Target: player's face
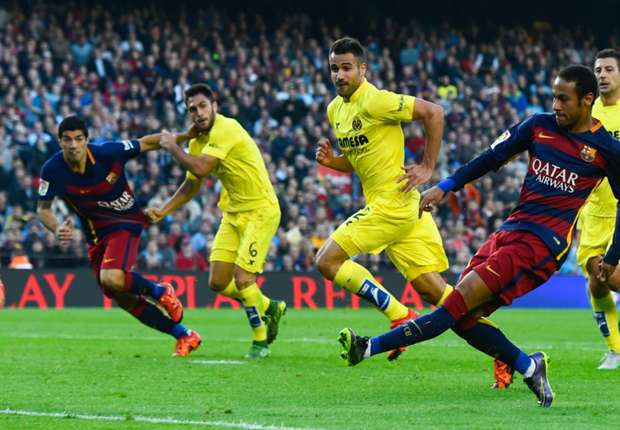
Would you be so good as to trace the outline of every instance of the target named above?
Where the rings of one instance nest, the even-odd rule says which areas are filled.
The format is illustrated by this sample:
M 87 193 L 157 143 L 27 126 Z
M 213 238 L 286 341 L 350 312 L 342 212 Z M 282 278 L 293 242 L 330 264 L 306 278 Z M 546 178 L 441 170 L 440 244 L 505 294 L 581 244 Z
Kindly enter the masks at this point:
M 594 66 L 594 72 L 597 79 L 598 87 L 601 94 L 606 95 L 610 95 L 620 90 L 620 72 L 616 58 L 602 58 L 596 60 Z
M 593 100 L 593 95 L 589 94 L 581 98 L 578 97 L 575 82 L 569 82 L 557 77 L 553 84 L 553 109 L 555 113 L 557 122 L 560 126 L 570 130 L 579 123 L 583 121 L 590 113 Z
M 332 52 L 329 58 L 329 62 L 332 82 L 334 83 L 338 95 L 346 98 L 350 97 L 361 84 L 365 75 L 367 67 L 365 63 L 360 63 L 353 53 L 336 54 Z
M 217 111 L 217 102 L 212 102 L 203 94 L 199 93 L 187 99 L 187 107 L 191 121 L 195 126 L 204 131 L 208 131 L 212 127 Z
M 64 131 L 60 140 L 60 145 L 65 159 L 71 163 L 78 163 L 86 157 L 86 150 L 88 139 L 82 130 L 72 130 L 70 131 Z

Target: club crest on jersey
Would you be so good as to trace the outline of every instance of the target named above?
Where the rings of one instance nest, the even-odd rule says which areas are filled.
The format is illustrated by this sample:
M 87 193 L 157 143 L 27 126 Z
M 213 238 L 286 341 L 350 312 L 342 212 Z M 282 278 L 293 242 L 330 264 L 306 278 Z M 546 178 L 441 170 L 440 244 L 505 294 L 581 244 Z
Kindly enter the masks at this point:
M 593 162 L 596 156 L 597 150 L 593 148 L 586 145 L 584 145 L 580 153 L 580 157 L 586 162 L 589 163 Z
M 352 129 L 356 131 L 360 131 L 362 128 L 362 121 L 358 118 L 357 117 L 353 119 L 352 124 Z
M 46 180 L 41 179 L 39 184 L 38 193 L 41 196 L 45 196 L 47 193 L 49 186 L 49 182 L 45 181 Z
M 112 171 L 107 175 L 106 180 L 108 183 L 113 184 L 118 180 L 118 175 Z

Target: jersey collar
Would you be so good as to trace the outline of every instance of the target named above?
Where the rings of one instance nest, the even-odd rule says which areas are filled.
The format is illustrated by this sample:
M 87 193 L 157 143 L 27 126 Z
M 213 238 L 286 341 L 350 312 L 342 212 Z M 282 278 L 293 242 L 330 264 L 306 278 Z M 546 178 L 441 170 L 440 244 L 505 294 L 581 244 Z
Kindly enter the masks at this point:
M 370 85 L 366 79 L 364 78 L 363 82 L 360 85 L 356 90 L 350 97 L 348 102 L 356 102 L 366 90 L 369 86 Z

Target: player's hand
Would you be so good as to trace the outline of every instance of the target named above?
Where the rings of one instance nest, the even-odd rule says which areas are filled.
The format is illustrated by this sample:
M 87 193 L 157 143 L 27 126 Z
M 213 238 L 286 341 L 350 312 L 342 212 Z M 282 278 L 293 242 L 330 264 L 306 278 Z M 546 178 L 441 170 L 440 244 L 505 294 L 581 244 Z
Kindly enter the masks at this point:
M 428 182 L 431 178 L 433 171 L 433 169 L 423 164 L 416 164 L 414 163 L 409 165 L 403 166 L 405 172 L 402 176 L 398 178 L 397 183 L 401 183 L 403 181 L 407 181 L 405 185 L 400 191 L 407 192 L 424 183 Z
M 318 142 L 318 147 L 316 151 L 316 161 L 320 164 L 329 167 L 334 159 L 334 155 L 331 143 L 328 138 L 321 138 Z
M 148 208 L 144 211 L 151 224 L 154 224 L 159 222 L 163 219 L 165 215 L 163 213 L 161 209 L 157 208 Z
M 419 217 L 423 216 L 422 215 L 423 211 L 430 211 L 445 197 L 445 193 L 442 189 L 437 186 L 433 186 L 433 187 L 425 191 L 421 195 L 419 210 Z
M 597 275 L 598 280 L 601 282 L 606 283 L 610 279 L 614 272 L 616 268 L 616 266 L 607 263 L 601 258 L 598 264 L 599 273 Z
M 203 133 L 203 132 L 200 128 L 195 125 L 193 125 L 187 132 L 186 134 L 189 140 L 190 139 L 194 139 L 198 137 L 199 135 Z
M 67 218 L 64 222 L 57 227 L 55 232 L 56 236 L 61 243 L 65 243 L 71 241 L 73 237 L 74 224 L 72 218 Z
M 169 131 L 164 130 L 162 133 L 159 144 L 160 144 L 161 148 L 168 150 L 173 146 L 177 146 L 176 139 L 177 138 L 176 134 L 168 132 Z

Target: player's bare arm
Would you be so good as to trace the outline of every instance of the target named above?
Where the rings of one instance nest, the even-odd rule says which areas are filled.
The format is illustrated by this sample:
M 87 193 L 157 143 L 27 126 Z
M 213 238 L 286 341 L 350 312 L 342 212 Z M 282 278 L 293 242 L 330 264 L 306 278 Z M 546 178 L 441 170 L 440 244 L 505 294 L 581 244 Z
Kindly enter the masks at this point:
M 153 134 L 147 135 L 139 139 L 140 147 L 140 152 L 147 152 L 153 150 L 157 150 L 161 148 L 160 144 L 160 140 L 164 133 L 157 133 Z M 176 141 L 174 142 L 178 145 L 192 138 L 190 134 L 191 132 L 191 128 L 190 131 L 184 133 L 176 134 L 175 137 Z M 197 135 L 195 131 L 193 132 Z
M 404 166 L 405 173 L 398 180 L 398 182 L 407 181 L 402 190 L 406 192 L 430 180 L 438 157 L 444 126 L 444 112 L 442 107 L 438 105 L 416 97 L 412 120 L 417 121 L 422 121 L 426 134 L 426 144 L 422 161 L 420 164 L 412 164 Z
M 334 156 L 332 145 L 328 138 L 321 138 L 318 143 L 316 154 L 316 159 L 318 163 L 327 167 L 343 172 L 353 172 L 354 168 L 349 161 L 344 155 Z
M 194 156 L 186 153 L 177 143 L 178 135 L 171 133 L 163 132 L 159 143 L 162 148 L 167 150 L 175 159 L 178 162 L 187 170 L 198 177 L 204 177 L 209 175 L 211 171 L 215 168 L 219 161 L 217 158 L 209 155 L 203 154 L 199 156 Z
M 188 202 L 199 192 L 202 182 L 202 180 L 195 180 L 187 178 L 185 180 L 170 199 L 160 208 L 147 208 L 145 212 L 151 223 L 156 223 L 162 220 L 166 216 L 184 205 Z
M 48 230 L 54 233 L 59 241 L 63 242 L 72 240 L 73 235 L 73 222 L 72 218 L 69 218 L 62 223 L 59 222 L 53 212 L 52 207 L 52 201 L 47 201 L 39 200 L 37 207 L 37 212 L 42 223 Z

